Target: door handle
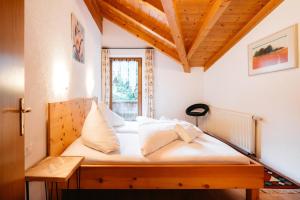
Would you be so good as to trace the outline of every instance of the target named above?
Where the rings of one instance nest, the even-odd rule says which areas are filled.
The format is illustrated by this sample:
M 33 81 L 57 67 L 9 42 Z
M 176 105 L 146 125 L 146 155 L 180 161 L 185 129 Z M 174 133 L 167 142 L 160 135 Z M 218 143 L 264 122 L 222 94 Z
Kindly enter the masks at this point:
M 25 108 L 27 109 L 22 109 L 21 112 L 25 114 L 31 112 L 31 108 Z
M 19 118 L 20 124 L 19 123 L 20 129 L 20 136 L 23 136 L 25 132 L 25 115 L 26 113 L 30 113 L 32 110 L 32 109 L 28 107 L 29 108 L 24 108 L 25 106 L 24 102 L 24 98 L 20 98 L 19 101 L 19 107 L 18 109 L 14 108 L 6 108 L 1 111 L 4 113 L 14 113 L 19 114 Z
M 23 116 L 27 113 L 29 113 L 33 110 L 30 108 L 24 108 L 25 106 L 24 102 L 24 98 L 20 98 L 19 102 L 19 106 L 20 122 L 20 136 L 23 136 L 25 132 L 25 116 Z

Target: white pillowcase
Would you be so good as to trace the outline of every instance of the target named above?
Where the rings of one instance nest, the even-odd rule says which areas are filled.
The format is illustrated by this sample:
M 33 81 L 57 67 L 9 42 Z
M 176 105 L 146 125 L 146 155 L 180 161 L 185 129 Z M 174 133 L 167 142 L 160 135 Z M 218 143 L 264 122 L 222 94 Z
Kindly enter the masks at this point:
M 144 123 L 139 126 L 139 138 L 141 149 L 142 154 L 145 156 L 156 151 L 166 145 L 179 138 L 177 134 L 174 130 L 175 125 L 176 124 L 172 123 L 152 122 L 154 123 Z
M 117 137 L 112 128 L 109 127 L 104 119 L 104 118 L 99 111 L 95 102 L 93 100 L 92 104 L 91 109 L 85 120 L 82 130 L 81 134 L 82 136 L 82 143 L 87 146 L 94 149 L 98 150 L 104 153 L 108 153 L 119 150 L 119 142 Z
M 111 110 L 110 109 L 105 103 L 101 102 L 100 105 L 100 110 L 103 115 L 104 115 L 105 119 L 110 126 L 112 127 L 116 127 L 125 125 L 124 119 Z
M 175 130 L 181 139 L 187 143 L 190 143 L 197 137 L 202 133 L 202 131 L 193 125 L 183 124 L 176 124 L 175 129 Z
M 143 116 L 137 116 L 136 119 L 136 121 L 140 123 L 149 122 L 154 122 L 158 120 L 149 117 Z

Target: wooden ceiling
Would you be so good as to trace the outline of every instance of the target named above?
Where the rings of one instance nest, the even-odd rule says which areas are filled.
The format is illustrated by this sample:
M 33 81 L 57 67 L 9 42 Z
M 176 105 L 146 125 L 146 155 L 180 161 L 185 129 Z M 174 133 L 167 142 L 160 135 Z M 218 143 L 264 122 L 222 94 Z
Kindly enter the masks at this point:
M 275 8 L 284 0 L 84 0 L 101 32 L 103 28 L 102 21 L 103 17 L 123 28 L 174 59 L 181 63 L 185 72 L 190 72 L 190 67 L 204 67 L 205 70 L 209 69 L 213 64 Z

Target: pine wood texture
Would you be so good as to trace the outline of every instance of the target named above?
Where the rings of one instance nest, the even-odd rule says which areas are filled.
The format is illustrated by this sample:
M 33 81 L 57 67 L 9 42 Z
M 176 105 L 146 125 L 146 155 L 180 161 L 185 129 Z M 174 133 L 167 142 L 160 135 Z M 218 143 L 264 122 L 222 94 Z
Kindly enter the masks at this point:
M 96 0 L 84 0 L 85 3 L 91 14 L 99 29 L 102 34 L 103 32 L 103 18 L 96 3 Z
M 104 165 L 81 165 L 81 188 L 84 189 L 179 189 L 232 189 L 246 189 L 246 200 L 259 200 L 259 188 L 263 188 L 263 166 L 255 162 L 249 165 L 128 165 L 124 164 Z M 76 176 L 74 175 L 71 179 L 71 188 L 76 188 Z M 60 188 L 66 188 L 66 184 L 61 184 Z
M 176 5 L 174 1 L 172 0 L 161 0 L 163 8 L 167 18 L 171 33 L 175 42 L 176 48 L 177 46 L 177 51 L 185 72 L 190 72 L 190 69 L 189 64 L 187 58 L 186 50 L 184 42 L 183 36 L 179 19 L 179 14 L 178 16 Z
M 120 1 L 112 0 L 107 0 L 108 3 L 123 13 L 125 13 L 130 17 L 134 19 L 139 23 L 142 24 L 154 32 L 158 34 L 170 42 L 173 43 L 173 39 L 171 34 L 169 30 L 169 26 L 165 15 L 163 12 L 158 12 L 156 11 L 158 10 L 151 6 L 146 6 L 147 3 L 143 1 L 139 1 L 135 3 L 134 4 L 132 0 L 124 0 Z M 142 8 L 144 9 L 139 9 Z
M 163 7 L 160 0 L 141 0 L 148 3 L 153 6 L 159 10 L 163 12 Z
M 211 30 L 212 28 L 218 20 L 229 5 L 231 1 L 232 0 L 216 0 L 209 10 L 205 16 L 201 26 L 195 39 L 187 55 L 188 59 L 191 59 L 194 53 L 198 48 L 201 43 L 205 38 Z
M 233 46 L 239 41 L 261 21 L 278 6 L 284 1 L 282 0 L 270 0 L 265 4 L 263 8 L 262 8 L 251 18 L 249 20 L 239 31 L 230 37 L 230 38 L 227 42 L 222 45 L 221 49 L 218 50 L 217 53 L 207 60 L 207 61 L 204 66 L 205 70 L 209 69 L 219 58 L 223 55 Z
M 86 189 L 166 189 L 214 189 L 237 188 L 257 189 L 263 187 L 263 167 L 259 164 L 253 163 L 249 165 L 148 165 L 128 165 L 124 164 L 104 165 L 81 165 L 81 188 Z
M 203 0 L 199 1 L 191 0 L 84 0 L 87 1 L 95 1 L 95 7 L 99 7 L 99 14 L 138 37 L 144 40 L 150 45 L 158 49 L 177 61 L 181 63 L 185 72 L 189 72 L 191 67 L 203 67 L 207 70 L 223 55 L 234 45 L 280 4 L 284 0 L 249 0 L 245 1 L 237 0 Z M 96 21 L 99 19 L 91 8 L 90 10 Z
M 97 102 L 97 98 L 80 98 L 72 100 L 63 102 L 51 103 L 48 104 L 48 121 L 47 144 L 47 155 L 52 156 L 58 156 L 75 140 L 80 136 L 83 124 L 87 115 L 89 111 L 93 100 Z
M 259 189 L 246 189 L 246 199 L 249 200 L 259 200 Z
M 78 157 L 60 156 L 58 157 L 48 157 L 44 159 L 32 167 L 28 169 L 25 173 L 25 180 L 28 181 L 39 181 L 60 182 L 66 182 L 74 173 L 80 166 L 81 162 L 83 161 L 84 157 Z
M 202 190 L 81 190 L 81 195 L 85 197 L 87 196 L 91 199 L 99 199 L 99 197 L 107 197 L 104 199 L 110 199 L 133 200 L 194 200 L 246 200 L 246 192 L 241 189 L 236 189 L 214 190 L 208 190 L 204 189 Z M 260 200 L 300 200 L 300 193 L 292 193 L 294 192 L 287 193 L 281 192 L 283 193 L 274 192 L 268 193 L 260 192 Z M 69 192 L 68 199 L 75 199 L 78 195 L 76 190 L 70 194 Z
M 105 1 L 97 1 L 100 8 L 100 10 L 103 16 L 107 19 L 123 28 L 129 32 L 142 39 L 152 46 L 171 57 L 177 61 L 179 61 L 178 54 L 177 54 L 175 45 L 167 39 L 162 36 L 158 34 L 154 31 L 150 29 L 145 25 L 141 23 L 139 23 L 137 19 L 132 18 L 125 13 L 124 13 L 116 8 L 112 5 Z

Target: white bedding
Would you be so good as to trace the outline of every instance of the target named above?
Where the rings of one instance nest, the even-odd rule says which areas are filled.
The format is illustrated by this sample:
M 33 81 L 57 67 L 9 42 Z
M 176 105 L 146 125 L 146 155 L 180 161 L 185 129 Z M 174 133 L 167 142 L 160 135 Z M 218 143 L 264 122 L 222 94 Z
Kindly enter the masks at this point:
M 121 133 L 138 133 L 138 127 L 139 125 L 137 121 L 124 121 L 124 125 L 115 127 L 112 128 L 115 129 L 116 132 Z
M 137 133 L 126 133 L 125 132 L 116 134 L 120 142 L 120 152 L 116 152 L 109 154 L 105 154 L 85 146 L 81 142 L 81 138 L 79 138 L 75 141 L 63 152 L 62 156 L 84 156 L 86 160 L 83 162 L 87 164 L 106 163 L 122 163 L 145 164 L 197 164 L 249 164 L 250 162 L 249 158 L 248 158 L 222 142 L 212 137 L 205 134 L 202 134 L 191 143 L 186 143 L 180 140 L 176 140 L 151 154 L 145 157 L 141 153 L 139 141 L 139 137 Z

